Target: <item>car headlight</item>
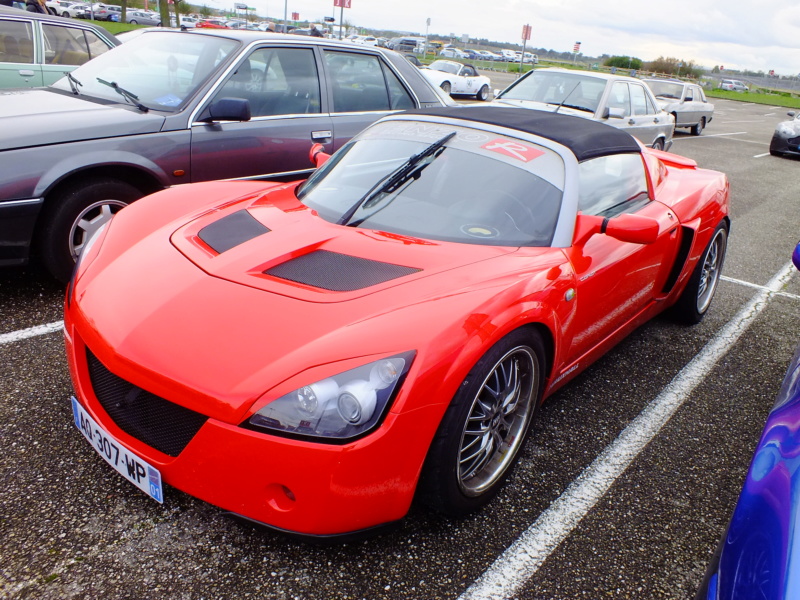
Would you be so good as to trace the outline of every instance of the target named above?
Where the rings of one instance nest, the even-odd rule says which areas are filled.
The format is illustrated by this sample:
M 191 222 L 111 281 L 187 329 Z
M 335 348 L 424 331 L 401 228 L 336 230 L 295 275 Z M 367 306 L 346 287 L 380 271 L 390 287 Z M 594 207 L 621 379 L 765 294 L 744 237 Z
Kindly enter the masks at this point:
M 776 127 L 776 132 L 779 136 L 787 138 L 796 136 L 796 132 L 795 128 L 793 124 L 781 123 Z
M 399 389 L 414 357 L 415 352 L 409 352 L 372 362 L 336 375 L 301 387 L 269 403 L 255 413 L 246 423 L 247 428 L 269 430 L 270 432 L 296 437 L 318 438 L 322 441 L 346 441 L 367 433 L 379 424 Z

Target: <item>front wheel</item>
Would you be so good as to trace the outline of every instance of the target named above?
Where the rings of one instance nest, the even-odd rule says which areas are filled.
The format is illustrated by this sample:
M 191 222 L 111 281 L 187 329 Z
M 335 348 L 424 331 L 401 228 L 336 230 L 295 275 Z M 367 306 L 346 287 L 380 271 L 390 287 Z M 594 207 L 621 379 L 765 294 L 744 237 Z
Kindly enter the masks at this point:
M 49 200 L 49 208 L 44 218 L 43 225 L 39 233 L 39 251 L 44 265 L 56 279 L 62 282 L 68 282 L 76 261 L 82 249 L 95 233 L 117 212 L 143 195 L 139 189 L 125 182 L 111 178 L 97 177 L 73 184 Z
M 483 85 L 477 93 L 476 95 L 476 99 L 480 101 L 484 101 L 488 100 L 489 96 L 489 89 L 488 85 Z
M 441 88 L 445 93 L 449 95 L 451 92 L 451 84 L 446 81 L 441 84 Z
M 420 497 L 427 503 L 444 514 L 452 516 L 465 516 L 489 502 L 498 492 L 519 456 L 543 391 L 544 345 L 539 334 L 533 329 L 522 329 L 511 333 L 489 349 L 468 374 L 447 410 L 429 451 L 420 482 Z
M 674 314 L 678 320 L 688 324 L 695 324 L 701 321 L 710 306 L 719 282 L 726 252 L 728 232 L 727 224 L 723 222 L 717 226 L 711 239 L 699 261 L 687 285 L 673 309 Z

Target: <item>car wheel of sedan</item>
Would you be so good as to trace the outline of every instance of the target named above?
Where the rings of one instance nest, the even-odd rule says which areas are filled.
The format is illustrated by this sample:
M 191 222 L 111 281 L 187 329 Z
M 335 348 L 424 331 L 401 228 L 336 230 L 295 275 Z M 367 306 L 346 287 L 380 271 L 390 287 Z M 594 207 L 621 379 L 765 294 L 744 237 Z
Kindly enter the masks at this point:
M 488 100 L 489 96 L 489 89 L 488 85 L 483 85 L 480 89 L 476 95 L 476 99 L 480 101 L 484 101 Z
M 692 127 L 691 131 L 692 135 L 699 136 L 702 132 L 704 128 L 705 120 L 704 118 L 701 118 L 699 122 Z
M 450 83 L 445 81 L 441 84 L 441 88 L 445 93 L 449 95 L 451 92 L 451 85 Z
M 447 410 L 429 452 L 420 484 L 420 499 L 439 511 L 452 516 L 463 516 L 476 510 L 491 500 L 498 491 L 514 465 L 523 446 L 543 391 L 544 345 L 539 334 L 533 329 L 522 329 L 511 333 L 496 344 L 481 358 L 466 377 Z
M 128 23 L 136 25 L 139 23 L 135 20 L 132 20 Z
M 62 14 L 62 17 L 66 18 L 70 18 L 71 16 L 69 12 L 68 11 L 64 11 Z
M 82 249 L 95 233 L 118 211 L 143 195 L 139 189 L 125 182 L 111 178 L 101 177 L 74 184 L 64 190 L 51 200 L 51 209 L 45 216 L 44 224 L 39 234 L 39 248 L 42 260 L 46 268 L 61 282 L 67 282 L 71 276 L 74 265 Z
M 664 149 L 664 140 L 659 138 L 653 143 L 652 147 L 653 149 L 663 151 Z
M 726 252 L 728 232 L 727 224 L 723 222 L 718 225 L 711 239 L 695 269 L 686 287 L 674 308 L 674 313 L 678 320 L 690 324 L 695 324 L 700 322 L 710 306 L 719 282 Z

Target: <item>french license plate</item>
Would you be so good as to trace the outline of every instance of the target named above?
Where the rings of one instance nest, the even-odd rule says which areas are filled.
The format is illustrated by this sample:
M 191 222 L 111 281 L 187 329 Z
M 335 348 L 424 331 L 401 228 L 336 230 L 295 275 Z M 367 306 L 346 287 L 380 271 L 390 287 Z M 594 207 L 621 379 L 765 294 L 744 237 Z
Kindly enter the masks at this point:
M 94 420 L 83 408 L 76 398 L 71 397 L 75 425 L 103 459 L 125 478 L 158 502 L 163 504 L 163 492 L 160 471 L 144 460 L 131 452 L 120 443 Z

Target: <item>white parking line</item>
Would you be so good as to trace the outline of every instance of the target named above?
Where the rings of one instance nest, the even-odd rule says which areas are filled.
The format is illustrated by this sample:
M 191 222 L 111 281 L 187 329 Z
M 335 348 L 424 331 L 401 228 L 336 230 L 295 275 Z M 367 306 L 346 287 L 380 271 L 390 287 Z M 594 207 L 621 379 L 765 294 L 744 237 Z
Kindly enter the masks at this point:
M 760 158 L 768 156 L 770 156 L 770 153 L 768 152 L 766 153 L 758 154 L 753 156 L 753 158 Z
M 718 362 L 749 327 L 775 294 L 782 290 L 794 273 L 794 267 L 790 262 L 775 275 L 765 287 L 759 291 L 677 375 L 672 381 L 595 460 L 569 487 L 490 567 L 480 578 L 461 595 L 459 600 L 505 600 L 513 597 L 523 584 L 532 577 L 548 557 L 604 495 L 615 481 L 661 429 Z
M 765 291 L 772 294 L 797 300 L 800 300 L 800 296 L 792 293 L 771 290 L 766 286 L 761 285 L 725 276 L 721 276 L 720 279 L 724 281 Z
M 740 132 L 727 133 L 715 134 L 705 134 L 701 136 L 685 136 L 677 137 L 673 138 L 673 141 L 686 140 L 695 140 L 709 138 L 729 136 L 740 135 L 748 133 L 749 132 L 742 131 Z
M 58 321 L 47 324 L 37 326 L 4 334 L 0 334 L 0 345 L 12 343 L 25 339 L 51 333 L 59 330 L 63 328 L 63 321 Z

